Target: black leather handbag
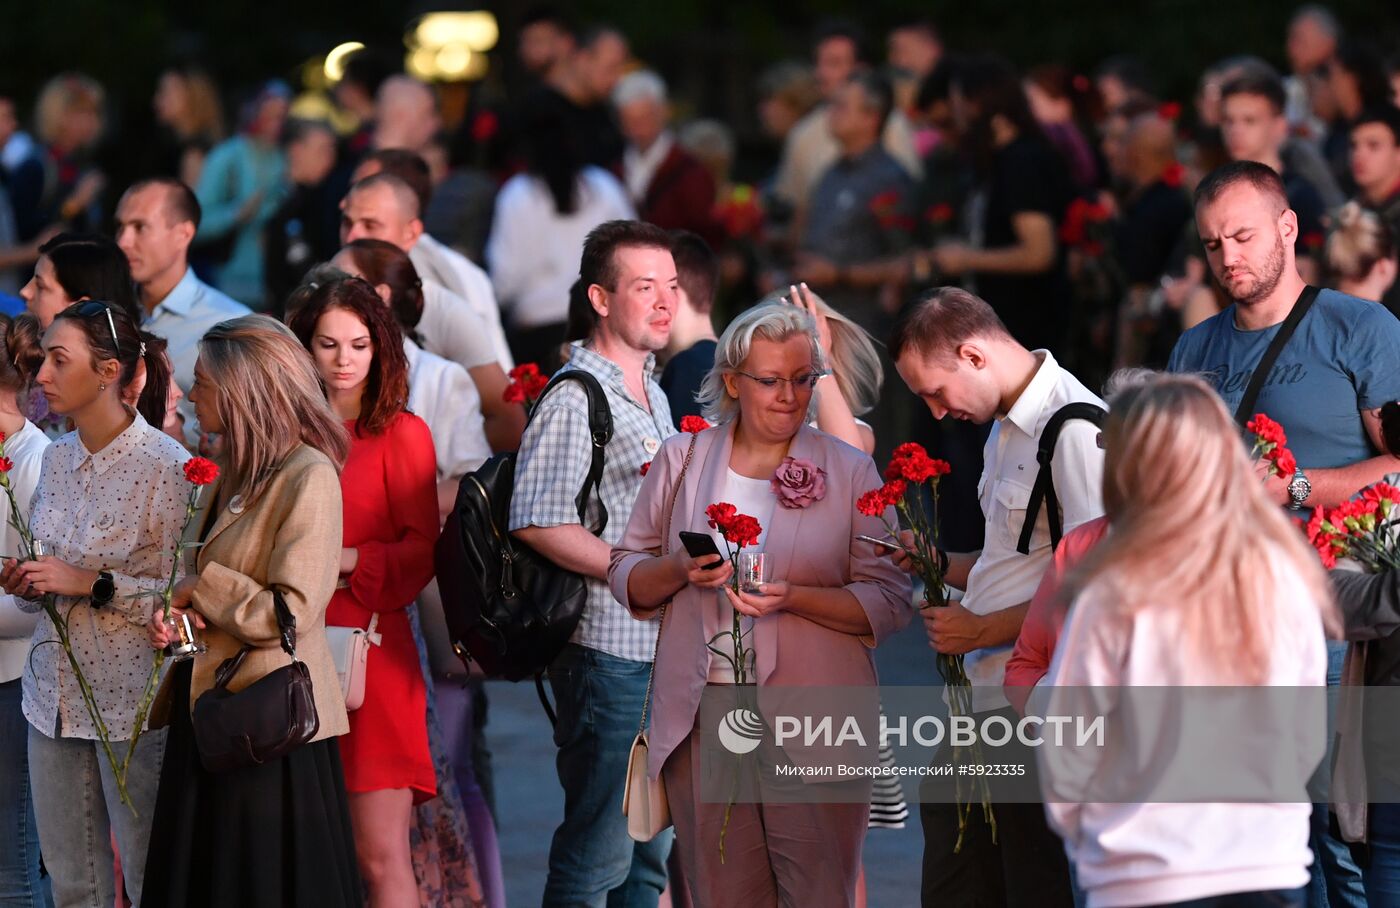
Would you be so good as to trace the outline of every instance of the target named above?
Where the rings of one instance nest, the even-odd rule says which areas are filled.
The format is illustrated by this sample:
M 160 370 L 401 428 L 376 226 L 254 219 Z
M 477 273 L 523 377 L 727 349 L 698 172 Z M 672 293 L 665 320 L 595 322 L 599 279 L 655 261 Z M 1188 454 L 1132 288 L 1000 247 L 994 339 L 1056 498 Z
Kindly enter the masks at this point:
M 209 773 L 223 773 L 276 760 L 313 739 L 320 728 L 309 670 L 295 655 L 295 620 L 280 590 L 272 590 L 282 649 L 293 659 L 289 665 L 276 669 L 243 690 L 231 693 L 227 687 L 252 647 L 246 645 L 217 669 L 213 687 L 198 698 L 193 711 L 193 728 L 201 763 Z

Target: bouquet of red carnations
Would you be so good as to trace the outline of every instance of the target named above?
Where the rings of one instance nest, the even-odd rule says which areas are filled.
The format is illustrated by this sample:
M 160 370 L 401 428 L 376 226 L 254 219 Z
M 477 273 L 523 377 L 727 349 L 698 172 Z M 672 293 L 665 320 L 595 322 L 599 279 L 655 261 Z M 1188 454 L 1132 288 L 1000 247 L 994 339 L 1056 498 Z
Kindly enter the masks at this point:
M 1400 490 L 1383 482 L 1368 487 L 1357 496 L 1332 509 L 1316 508 L 1306 528 L 1309 541 L 1318 552 L 1326 568 L 1332 569 L 1339 559 L 1352 559 L 1373 573 L 1400 568 L 1400 533 L 1395 532 L 1400 523 Z

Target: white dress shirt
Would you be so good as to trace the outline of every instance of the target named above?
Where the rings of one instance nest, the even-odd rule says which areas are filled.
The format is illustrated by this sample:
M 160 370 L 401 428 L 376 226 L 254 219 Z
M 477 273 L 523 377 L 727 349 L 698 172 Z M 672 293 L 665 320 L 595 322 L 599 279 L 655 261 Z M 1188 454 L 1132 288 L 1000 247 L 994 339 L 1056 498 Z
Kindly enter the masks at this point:
M 501 321 L 500 309 L 489 277 L 483 269 L 455 249 L 443 244 L 425 232 L 420 237 L 408 254 L 421 279 L 434 281 L 464 299 L 485 325 L 502 369 L 507 372 L 514 366 Z
M 636 218 L 635 211 L 619 181 L 609 172 L 590 166 L 581 172 L 575 209 L 570 215 L 557 213 L 552 196 L 540 178 L 520 173 L 506 182 L 497 197 L 492 229 L 485 252 L 496 295 L 515 328 L 530 328 L 566 322 L 570 288 L 579 275 L 579 266 L 584 240 L 592 229 L 605 221 Z
M 26 421 L 22 429 L 4 440 L 4 455 L 14 463 L 8 475 L 20 512 L 27 517 L 41 473 L 43 453 L 51 440 L 33 423 Z M 20 608 L 17 598 L 0 592 L 0 682 L 9 682 L 21 677 L 25 658 L 29 652 L 31 635 L 38 622 L 38 615 Z M 0 493 L 0 555 L 11 557 L 21 554 L 20 534 L 11 524 L 9 497 Z
M 485 324 L 464 299 L 434 281 L 423 278 L 422 287 L 424 302 L 422 314 L 416 330 L 423 349 L 456 363 L 468 370 L 497 362 L 497 356 Z
M 50 541 L 59 560 L 88 570 L 110 570 L 117 590 L 112 602 L 94 609 L 86 597 L 58 596 L 57 606 L 69 616 L 69 639 L 93 689 L 105 723 L 116 739 L 130 731 L 154 655 L 144 627 L 158 601 L 148 593 L 163 589 L 174 566 L 173 541 L 181 538 L 190 486 L 182 470 L 190 455 L 181 444 L 148 424 L 138 413 L 130 426 L 99 452 L 89 453 L 75 430 L 46 448 L 30 524 L 35 538 Z M 58 645 L 38 645 L 57 638 L 57 632 L 46 613 L 41 615 L 33 637 L 35 646 L 24 667 L 22 699 L 25 719 L 46 736 L 93 739 L 97 736 L 67 658 Z M 20 601 L 26 609 L 39 610 L 40 604 Z
M 995 422 L 984 447 L 984 468 L 977 491 L 985 519 L 985 544 L 969 575 L 961 606 L 976 614 L 985 615 L 1029 602 L 1052 558 L 1047 509 L 1040 508 L 1028 555 L 1019 554 L 1017 547 L 1039 465 L 1036 458 L 1040 437 L 1052 415 L 1066 404 L 1085 401 L 1102 407 L 1105 403 L 1056 362 L 1048 350 L 1036 350 L 1042 364 L 1006 416 Z M 1101 490 L 1104 451 L 1098 446 L 1098 428 L 1085 420 L 1071 420 L 1062 427 L 1052 464 L 1053 480 L 1062 511 L 1062 528 L 1066 532 L 1103 514 Z M 972 651 L 965 656 L 964 666 L 972 686 L 972 708 L 976 713 L 1010 706 L 1002 692 L 1004 670 L 1012 650 L 1011 644 Z
M 433 438 L 437 462 L 438 481 L 459 477 L 479 467 L 492 453 L 484 431 L 480 397 L 471 376 L 458 364 L 423 350 L 410 340 L 404 339 L 404 349 L 408 362 L 408 409 L 427 423 Z

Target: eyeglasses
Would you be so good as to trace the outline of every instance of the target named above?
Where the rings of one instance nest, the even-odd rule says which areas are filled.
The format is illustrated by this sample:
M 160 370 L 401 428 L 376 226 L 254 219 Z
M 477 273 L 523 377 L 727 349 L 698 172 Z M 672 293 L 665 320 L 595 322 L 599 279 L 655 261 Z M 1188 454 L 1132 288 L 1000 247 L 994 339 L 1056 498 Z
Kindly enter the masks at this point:
M 120 357 L 120 347 L 110 306 L 103 302 L 90 300 L 79 303 L 74 308 L 75 314 L 81 317 L 88 318 L 101 314 L 105 314 L 107 319 L 116 351 Z
M 819 380 L 828 373 L 822 372 L 814 372 L 794 378 L 764 377 L 756 376 L 741 370 L 735 370 L 736 374 L 742 375 L 754 381 L 767 390 L 773 390 L 784 384 L 791 384 L 793 391 L 804 390 L 812 391 Z

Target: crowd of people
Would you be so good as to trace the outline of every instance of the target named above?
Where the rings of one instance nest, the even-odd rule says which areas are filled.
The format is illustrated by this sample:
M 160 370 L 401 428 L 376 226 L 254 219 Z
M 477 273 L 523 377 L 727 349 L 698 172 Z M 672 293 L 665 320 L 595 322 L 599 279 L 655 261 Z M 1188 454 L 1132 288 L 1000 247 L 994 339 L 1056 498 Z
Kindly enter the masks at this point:
M 809 60 L 778 62 L 759 80 L 755 111 L 772 153 L 762 178 L 740 182 L 734 128 L 713 118 L 679 121 L 665 79 L 634 56 L 624 32 L 542 7 L 524 17 L 515 48 L 530 80 L 501 107 L 444 113 L 434 87 L 358 52 L 325 98 L 273 80 L 249 93 L 232 125 L 210 73 L 182 64 L 159 75 L 146 173 L 113 188 L 97 154 L 108 108 L 101 83 L 78 72 L 54 77 L 28 112 L 0 89 L 0 468 L 16 508 L 0 531 L 0 904 L 21 906 L 505 905 L 483 681 L 450 640 L 434 560 L 461 481 L 497 453 L 517 452 L 507 532 L 587 586 L 581 619 L 548 671 L 564 814 L 550 845 L 544 905 L 864 905 L 866 830 L 906 824 L 901 787 L 877 783 L 844 803 L 718 804 L 702 797 L 700 695 L 720 685 L 876 687 L 874 649 L 918 616 L 936 653 L 964 656 L 973 716 L 1018 719 L 1035 685 L 1395 685 L 1400 575 L 1326 572 L 1293 523 L 1400 472 L 1400 61 L 1314 5 L 1287 21 L 1284 72 L 1255 56 L 1206 61 L 1192 104 L 1160 97 L 1142 60 L 1116 55 L 1091 72 L 961 52 L 926 19 L 891 30 L 880 62 L 861 28 L 831 21 L 812 34 Z M 996 803 L 996 825 L 933 779 L 921 788 L 924 906 L 1400 906 L 1400 811 L 1391 803 L 1140 804 Z M 216 772 L 202 758 L 196 703 L 273 676 L 290 654 L 306 666 L 319 725 L 304 744 L 257 765 Z M 938 563 L 956 601 L 919 612 L 914 559 L 856 537 L 886 537 L 883 519 L 856 506 L 883 481 L 872 457 L 913 439 L 953 467 L 941 486 Z M 100 729 L 131 729 L 154 652 L 177 640 L 154 595 L 173 576 L 172 611 L 199 629 L 203 652 L 169 666 L 121 780 L 104 760 Z M 724 535 L 710 507 L 719 501 L 755 518 L 769 576 L 757 588 L 735 586 L 731 561 L 692 556 L 681 533 Z M 674 828 L 634 841 L 621 806 L 639 720 L 649 728 L 648 776 L 665 792 Z M 1298 469 L 1264 474 L 1241 441 L 1242 422 L 1260 411 L 1283 425 Z M 178 554 L 192 455 L 220 465 Z M 530 403 L 514 383 L 526 365 L 585 375 Z M 363 694 L 346 700 L 343 629 L 368 640 Z M 1242 717 L 1240 734 L 1294 745 L 1298 730 L 1263 713 Z M 592 385 L 612 418 L 595 482 Z M 752 629 L 731 660 L 713 642 L 741 622 Z M 1106 409 L 1103 423 L 1054 417 L 1072 404 Z M 22 517 L 45 554 L 20 560 Z M 1088 768 L 1106 779 L 1135 772 L 1108 757 Z M 1035 476 L 1049 469 L 1056 495 L 1042 508 Z M 48 596 L 68 616 L 61 629 L 39 604 Z

